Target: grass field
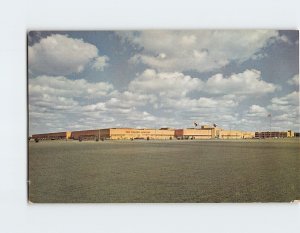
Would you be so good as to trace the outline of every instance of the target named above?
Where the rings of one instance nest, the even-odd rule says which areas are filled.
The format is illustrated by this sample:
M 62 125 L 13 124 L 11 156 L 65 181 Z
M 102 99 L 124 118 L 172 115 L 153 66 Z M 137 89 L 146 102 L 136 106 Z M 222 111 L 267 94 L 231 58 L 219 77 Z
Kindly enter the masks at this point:
M 37 143 L 29 142 L 29 200 L 36 203 L 105 202 L 113 203 L 132 202 L 160 203 L 165 202 L 289 202 L 300 198 L 300 139 L 292 139 L 281 139 L 230 141 L 221 140 L 201 141 L 112 141 L 97 142 L 59 141 L 45 141 Z

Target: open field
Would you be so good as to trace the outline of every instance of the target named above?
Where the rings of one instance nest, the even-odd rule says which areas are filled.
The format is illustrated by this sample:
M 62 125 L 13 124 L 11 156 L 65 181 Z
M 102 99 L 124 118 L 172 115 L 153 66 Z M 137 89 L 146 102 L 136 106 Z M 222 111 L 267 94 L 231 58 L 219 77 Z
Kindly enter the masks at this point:
M 227 141 L 223 140 L 191 141 L 118 141 L 91 142 L 65 141 L 44 141 L 37 143 L 29 142 L 29 177 L 30 181 L 29 198 L 31 202 L 114 202 L 245 202 L 289 202 L 296 199 L 300 200 L 300 139 L 292 138 L 293 139 L 240 140 Z

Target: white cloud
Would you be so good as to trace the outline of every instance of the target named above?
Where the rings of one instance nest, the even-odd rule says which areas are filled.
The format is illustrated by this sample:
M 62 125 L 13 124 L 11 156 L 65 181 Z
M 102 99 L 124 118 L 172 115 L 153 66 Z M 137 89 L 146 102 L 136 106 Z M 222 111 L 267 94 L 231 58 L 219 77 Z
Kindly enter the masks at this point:
M 249 108 L 247 116 L 254 117 L 267 117 L 268 113 L 266 109 L 264 107 L 257 105 L 251 105 Z
M 269 114 L 272 113 L 272 119 L 274 115 L 274 114 L 267 109 L 265 107 L 258 104 L 254 104 L 250 106 L 249 107 L 249 108 L 243 112 L 242 111 L 239 118 L 236 122 L 239 129 L 241 125 L 245 130 L 254 131 L 269 131 L 270 129 L 270 119 Z
M 151 94 L 145 94 L 138 92 L 133 92 L 129 91 L 119 92 L 115 91 L 117 92 L 113 92 L 110 96 L 112 97 L 108 100 L 107 105 L 109 107 L 113 107 L 128 108 L 144 106 L 148 103 L 154 104 L 157 100 L 157 98 L 155 95 Z
M 199 79 L 190 77 L 178 72 L 171 73 L 163 72 L 159 73 L 152 69 L 147 69 L 139 76 L 129 83 L 129 90 L 131 91 L 143 93 L 158 94 L 161 96 L 167 96 L 180 97 L 184 96 L 189 92 L 195 90 L 200 90 L 202 87 L 202 81 Z
M 288 81 L 288 84 L 293 85 L 299 85 L 299 74 L 294 75 L 292 78 L 288 79 L 287 83 Z
M 299 105 L 299 92 L 293 91 L 295 92 L 293 92 L 281 97 L 275 97 L 271 99 L 271 104 L 267 106 L 267 108 L 275 113 L 272 116 L 272 124 L 274 127 L 274 129 L 282 129 L 282 127 L 286 127 L 290 129 L 300 130 L 300 126 Z
M 31 132 L 41 132 L 42 129 L 45 132 L 57 131 L 58 129 L 71 130 L 80 128 L 80 125 L 88 128 L 93 127 L 97 127 L 97 122 L 101 118 L 99 114 L 105 112 L 106 108 L 104 102 L 113 90 L 113 85 L 104 82 L 92 83 L 82 79 L 76 80 L 71 80 L 61 76 L 56 77 L 48 76 L 37 76 L 39 77 L 29 79 L 29 123 Z M 91 118 L 88 113 L 97 112 L 98 116 L 95 115 L 92 120 L 87 121 L 83 124 L 79 123 L 81 119 Z M 101 100 L 103 104 L 99 103 Z
M 38 107 L 45 110 L 45 111 L 58 110 L 71 110 L 78 106 L 78 102 L 76 101 L 72 98 L 67 98 L 62 96 L 58 96 L 46 94 L 41 94 L 43 95 L 38 98 L 31 98 L 30 104 Z
M 290 119 L 290 114 L 284 113 L 285 114 L 278 115 L 274 117 L 273 116 L 273 120 L 278 121 L 289 121 Z
M 134 63 L 143 63 L 153 68 L 163 71 L 175 71 L 196 70 L 201 72 L 208 71 L 225 66 L 232 61 L 242 62 L 254 56 L 261 57 L 260 50 L 264 47 L 277 40 L 283 40 L 286 38 L 279 38 L 278 31 L 268 30 L 218 30 L 178 31 L 154 31 L 149 30 L 135 33 L 126 32 L 124 33 L 120 32 L 119 35 L 134 44 L 143 48 L 142 52 L 133 56 L 130 61 Z M 165 56 L 160 56 L 161 53 Z
M 72 80 L 66 78 L 62 76 L 46 76 L 44 75 L 29 79 L 29 93 L 32 98 L 36 96 L 41 97 L 46 94 L 54 96 L 59 96 L 77 98 L 79 97 L 84 98 L 95 98 L 99 97 L 104 96 L 109 92 L 113 90 L 113 85 L 105 82 L 101 82 L 93 83 L 88 82 L 84 79 Z
M 103 71 L 106 66 L 108 66 L 108 63 L 107 63 L 109 60 L 110 59 L 106 56 L 100 56 L 96 58 L 94 63 L 92 67 L 97 70 Z
M 81 39 L 76 39 L 68 37 L 67 35 L 53 34 L 53 35 L 43 38 L 37 43 L 33 45 L 28 47 L 28 56 L 29 72 L 39 75 L 68 75 L 74 73 L 78 73 L 84 70 L 87 65 L 94 60 L 96 60 L 94 65 L 97 69 L 101 68 L 100 71 L 104 66 L 106 61 L 108 60 L 107 57 L 98 57 L 98 50 L 96 46 L 85 42 Z
M 203 90 L 210 93 L 219 94 L 221 93 L 226 94 L 231 94 L 229 93 L 240 95 L 262 95 L 268 93 L 274 92 L 278 87 L 274 84 L 265 82 L 261 78 L 261 72 L 257 70 L 253 69 L 251 70 L 246 70 L 242 73 L 232 74 L 228 77 L 224 77 L 223 74 L 217 74 L 209 78 L 205 84 Z
M 282 106 L 286 105 L 297 106 L 299 105 L 299 92 L 293 91 L 295 92 L 290 93 L 285 96 L 281 97 L 278 97 L 272 98 L 271 103 L 278 106 Z
M 216 98 L 202 97 L 196 99 L 186 98 L 188 97 L 184 97 L 179 99 L 169 98 L 162 99 L 160 107 L 163 109 L 167 108 L 168 109 L 178 110 L 192 112 L 210 113 L 219 114 L 221 110 L 222 112 L 226 111 L 238 105 L 237 101 L 230 99 L 225 98 L 227 97 L 220 97 Z
M 189 127 L 191 121 L 196 120 L 206 121 L 209 119 L 216 122 L 224 127 L 233 125 L 231 121 L 238 123 L 238 116 L 234 114 L 240 102 L 250 97 L 261 95 L 275 91 L 277 87 L 273 84 L 261 80 L 261 73 L 256 70 L 247 70 L 238 74 L 233 74 L 226 78 L 221 74 L 214 75 L 206 81 L 200 79 L 185 75 L 179 72 L 157 72 L 152 69 L 147 69 L 142 74 L 138 74 L 136 78 L 129 85 L 130 93 L 134 93 L 134 99 L 138 100 L 138 95 L 144 95 L 145 100 L 139 101 L 130 105 L 138 107 L 143 106 L 137 103 L 146 103 L 153 107 L 157 113 L 164 117 L 169 116 L 176 119 L 182 123 L 181 128 L 184 124 Z M 262 107 L 257 105 L 253 105 L 247 115 L 248 117 L 255 116 L 267 116 L 267 111 Z M 122 103 L 124 108 L 126 106 L 125 97 L 118 98 L 114 100 L 115 105 Z M 150 94 L 152 97 L 150 102 L 149 98 Z
M 129 85 L 130 92 L 137 96 L 144 95 L 145 100 L 139 101 L 139 103 L 145 103 L 151 106 L 159 116 L 158 118 L 160 123 L 164 117 L 165 118 L 170 117 L 171 122 L 169 126 L 184 127 L 191 127 L 193 120 L 199 120 L 204 121 L 210 119 L 219 123 L 224 124 L 232 119 L 236 119 L 236 116 L 232 115 L 235 109 L 238 105 L 241 99 L 232 93 L 228 94 L 224 91 L 225 94 L 220 94 L 216 96 L 207 96 L 206 83 L 200 79 L 185 75 L 179 72 L 157 72 L 152 69 L 147 69 L 142 74 L 138 74 L 136 78 Z M 122 102 L 121 99 L 127 99 L 124 97 L 113 101 L 116 103 Z M 130 105 L 138 107 L 142 105 L 139 104 Z M 138 101 L 138 96 L 134 98 Z
M 130 115 L 127 116 L 127 118 L 129 121 L 133 121 L 138 125 L 144 124 L 145 126 L 145 121 L 148 122 L 152 122 L 158 119 L 156 117 L 149 113 L 145 111 L 140 112 L 138 111 L 132 111 Z M 146 124 L 149 128 L 150 123 Z M 142 125 L 141 127 L 143 127 Z
M 102 111 L 106 111 L 107 109 L 106 103 L 104 102 L 97 102 L 99 103 L 87 105 L 82 107 L 82 110 L 85 111 L 89 112 Z
M 185 75 L 179 72 L 157 72 L 152 69 L 147 69 L 142 74 L 137 76 L 129 85 L 129 91 L 152 94 L 157 94 L 161 96 L 171 96 L 180 98 L 185 96 L 190 92 L 195 91 L 199 93 L 205 93 L 222 95 L 226 95 L 230 94 L 242 96 L 257 95 L 262 95 L 273 92 L 279 87 L 271 83 L 267 83 L 261 79 L 261 72 L 257 70 L 245 70 L 244 72 L 236 74 L 232 74 L 228 77 L 224 77 L 223 74 L 217 74 L 211 77 L 207 81 L 203 81 L 200 79 Z

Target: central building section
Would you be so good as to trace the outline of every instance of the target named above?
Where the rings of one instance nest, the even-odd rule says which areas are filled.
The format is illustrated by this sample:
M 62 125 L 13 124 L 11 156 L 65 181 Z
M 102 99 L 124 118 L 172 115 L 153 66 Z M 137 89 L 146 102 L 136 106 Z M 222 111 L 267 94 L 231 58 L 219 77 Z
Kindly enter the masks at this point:
M 176 138 L 175 137 L 175 130 L 173 129 L 161 128 L 163 129 L 144 129 L 124 128 L 111 128 L 107 129 L 101 129 L 100 132 L 100 138 L 103 139 L 110 139 L 114 140 L 127 139 L 149 139 L 147 140 L 154 139 L 166 139 L 164 140 Z

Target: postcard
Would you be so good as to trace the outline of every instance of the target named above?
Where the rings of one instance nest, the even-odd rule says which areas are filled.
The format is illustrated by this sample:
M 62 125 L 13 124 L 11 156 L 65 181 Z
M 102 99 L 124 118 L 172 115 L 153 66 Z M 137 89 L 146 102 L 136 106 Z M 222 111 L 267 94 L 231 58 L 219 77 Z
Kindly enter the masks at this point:
M 73 31 L 29 31 L 27 35 L 28 121 L 28 201 L 32 203 L 208 203 L 291 202 L 300 199 L 300 160 L 299 73 L 299 30 L 261 30 L 193 30 Z

